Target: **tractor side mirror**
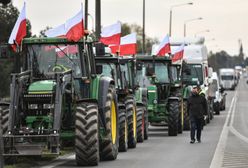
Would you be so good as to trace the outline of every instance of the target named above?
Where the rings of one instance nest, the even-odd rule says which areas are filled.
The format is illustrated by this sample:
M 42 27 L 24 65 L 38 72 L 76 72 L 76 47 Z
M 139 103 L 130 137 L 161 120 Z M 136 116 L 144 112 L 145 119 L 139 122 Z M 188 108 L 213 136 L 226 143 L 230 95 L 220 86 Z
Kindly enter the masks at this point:
M 95 46 L 96 52 L 96 56 L 104 56 L 105 54 L 105 45 L 102 43 L 96 43 Z
M 102 65 L 96 65 L 96 73 L 98 74 L 102 74 L 103 70 L 103 69 Z

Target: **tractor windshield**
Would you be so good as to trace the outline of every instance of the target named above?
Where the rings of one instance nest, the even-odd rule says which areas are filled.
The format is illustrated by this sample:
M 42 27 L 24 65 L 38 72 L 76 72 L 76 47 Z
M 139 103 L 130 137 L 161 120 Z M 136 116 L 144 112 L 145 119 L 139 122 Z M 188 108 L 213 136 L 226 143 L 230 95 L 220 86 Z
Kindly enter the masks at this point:
M 72 70 L 74 75 L 79 78 L 81 75 L 80 57 L 78 45 L 69 45 L 61 44 L 57 45 L 45 44 L 38 45 L 29 45 L 28 48 L 28 65 L 29 69 L 33 70 L 35 76 L 38 75 L 45 75 L 49 73 L 49 74 L 57 72 L 64 72 L 70 70 Z
M 198 64 L 188 64 L 188 66 L 190 69 L 191 73 L 189 74 L 184 73 L 183 78 L 184 78 L 183 80 L 191 84 L 198 84 L 202 85 L 203 83 L 203 74 L 202 65 Z
M 101 66 L 102 68 L 102 72 L 101 74 L 105 76 L 106 76 L 113 78 L 116 82 L 117 80 L 117 72 L 115 64 L 111 63 L 97 63 L 97 66 Z
M 145 66 L 147 70 L 147 76 L 151 76 L 155 75 L 156 79 L 158 83 L 170 83 L 169 74 L 168 67 L 167 63 L 157 62 L 155 62 L 154 73 L 155 74 L 150 74 L 149 70 L 153 67 L 153 63 L 150 62 L 148 63 L 149 62 L 145 63 Z

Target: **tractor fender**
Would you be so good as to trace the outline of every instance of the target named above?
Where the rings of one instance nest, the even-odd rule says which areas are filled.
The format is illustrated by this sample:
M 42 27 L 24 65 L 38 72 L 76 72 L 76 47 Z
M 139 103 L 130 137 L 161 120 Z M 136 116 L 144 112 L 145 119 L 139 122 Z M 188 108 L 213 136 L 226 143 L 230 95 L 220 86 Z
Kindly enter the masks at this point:
M 106 107 L 105 107 L 107 99 L 108 90 L 110 86 L 111 85 L 115 86 L 115 83 L 113 79 L 109 77 L 105 76 L 101 76 L 100 79 L 99 87 L 98 100 L 98 104 L 100 120 L 101 125 L 106 129 L 106 122 L 105 115 Z M 115 93 L 115 98 L 114 98 L 116 103 L 115 103 L 117 106 L 117 96 Z M 116 105 L 117 113 L 118 115 L 118 108 Z M 117 118 L 118 120 L 118 117 Z
M 176 100 L 180 101 L 180 98 L 178 97 L 172 97 L 172 96 L 168 98 L 170 102 L 170 100 Z

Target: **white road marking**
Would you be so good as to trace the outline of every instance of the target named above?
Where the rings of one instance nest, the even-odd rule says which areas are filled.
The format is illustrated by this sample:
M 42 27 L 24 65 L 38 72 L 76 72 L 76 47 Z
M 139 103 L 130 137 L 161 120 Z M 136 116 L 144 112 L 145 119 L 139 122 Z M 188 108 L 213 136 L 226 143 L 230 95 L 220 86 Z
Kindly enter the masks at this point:
M 219 141 L 216 148 L 214 155 L 214 156 L 211 163 L 210 168 L 220 168 L 222 166 L 223 156 L 224 158 L 224 153 L 228 136 L 229 129 L 227 124 L 231 116 L 231 114 L 233 110 L 234 103 L 236 99 L 237 94 L 237 90 L 231 102 L 230 108 L 229 109 L 228 114 L 226 118 L 225 123 L 222 130 Z
M 53 168 L 60 165 L 65 164 L 67 162 L 69 161 L 67 160 L 71 160 L 75 159 L 75 154 L 69 154 L 58 158 L 55 160 L 50 164 L 49 165 L 40 167 L 41 168 Z

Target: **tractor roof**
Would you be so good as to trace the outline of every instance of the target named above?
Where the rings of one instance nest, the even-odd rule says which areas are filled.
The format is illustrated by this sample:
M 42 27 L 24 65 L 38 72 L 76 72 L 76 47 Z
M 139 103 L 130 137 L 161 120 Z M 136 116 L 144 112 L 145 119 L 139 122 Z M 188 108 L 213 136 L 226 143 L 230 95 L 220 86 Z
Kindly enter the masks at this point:
M 153 60 L 157 62 L 157 61 L 160 62 L 171 62 L 171 58 L 169 57 L 164 57 L 150 56 L 137 56 L 137 58 L 136 56 L 137 60 L 144 61 L 153 61 Z
M 121 63 L 124 63 L 129 62 L 134 60 L 134 58 L 132 57 L 118 57 L 110 55 L 105 55 L 107 56 L 96 56 L 95 58 L 97 62 L 107 62 L 111 63 L 109 62 L 115 63 L 119 63 L 117 62 Z
M 61 38 L 57 37 L 53 38 L 43 37 L 41 38 L 24 38 L 23 40 L 23 44 L 49 44 L 64 43 L 69 44 L 71 43 L 72 44 L 85 42 L 84 41 L 83 37 L 79 42 L 68 41 L 66 38 Z M 87 42 L 92 42 L 91 38 L 87 38 Z

